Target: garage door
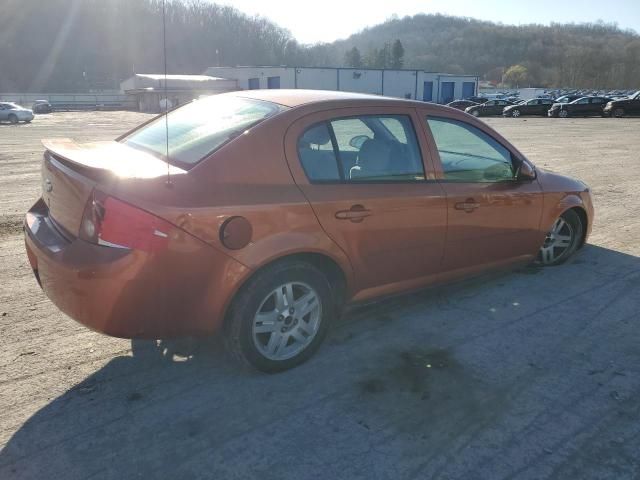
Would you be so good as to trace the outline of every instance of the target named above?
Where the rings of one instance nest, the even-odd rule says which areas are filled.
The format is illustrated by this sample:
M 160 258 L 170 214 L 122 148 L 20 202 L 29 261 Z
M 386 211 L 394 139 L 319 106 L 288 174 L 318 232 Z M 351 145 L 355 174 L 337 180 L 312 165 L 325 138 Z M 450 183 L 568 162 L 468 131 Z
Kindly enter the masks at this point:
M 441 94 L 440 103 L 446 104 L 454 100 L 454 94 L 455 82 L 442 82 L 441 87 Z
M 428 102 L 434 101 L 433 100 L 433 81 L 424 81 L 423 88 L 424 88 L 423 93 L 423 101 Z
M 475 95 L 475 82 L 463 82 L 462 97 L 464 99 L 466 99 Z

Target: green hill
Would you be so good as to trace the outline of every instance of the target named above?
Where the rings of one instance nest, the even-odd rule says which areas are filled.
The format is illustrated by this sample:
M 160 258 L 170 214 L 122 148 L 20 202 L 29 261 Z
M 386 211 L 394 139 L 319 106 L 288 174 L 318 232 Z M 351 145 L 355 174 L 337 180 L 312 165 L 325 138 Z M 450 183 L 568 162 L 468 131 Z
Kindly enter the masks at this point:
M 356 46 L 366 64 L 376 57 L 375 50 L 383 48 L 385 44 L 400 39 L 405 49 L 404 67 L 455 73 L 476 73 L 487 80 L 499 80 L 503 72 L 511 66 L 520 64 L 527 68 L 529 83 L 542 86 L 556 86 L 628 88 L 640 87 L 640 36 L 635 32 L 622 30 L 613 25 L 601 23 L 589 24 L 565 24 L 512 26 L 458 17 L 422 14 L 400 19 L 395 18 L 357 33 L 346 39 L 318 48 L 329 52 L 335 62 L 343 62 L 346 51 Z
M 486 79 L 500 80 L 507 67 L 520 64 L 527 70 L 519 69 L 521 84 L 602 88 L 640 88 L 640 35 L 606 24 L 509 26 L 457 17 L 426 15 L 391 19 L 337 42 L 310 46 L 300 45 L 288 31 L 260 17 L 250 17 L 233 8 L 198 0 L 167 0 L 167 56 L 169 73 L 200 73 L 212 65 L 260 65 L 337 66 L 356 63 L 362 66 L 419 68 L 431 71 L 477 74 Z M 119 88 L 119 82 L 134 73 L 155 73 L 163 71 L 162 30 L 162 1 L 155 0 L 1 0 L 0 33 L 0 91 L 39 91 L 80 92 L 89 90 Z

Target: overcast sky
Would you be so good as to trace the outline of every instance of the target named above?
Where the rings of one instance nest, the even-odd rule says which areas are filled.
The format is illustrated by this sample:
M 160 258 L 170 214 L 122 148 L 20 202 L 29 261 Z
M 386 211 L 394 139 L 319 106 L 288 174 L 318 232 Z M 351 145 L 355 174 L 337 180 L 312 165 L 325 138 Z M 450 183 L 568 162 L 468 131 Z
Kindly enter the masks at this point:
M 564 22 L 594 22 L 600 19 L 606 22 L 616 22 L 621 28 L 630 28 L 640 33 L 640 0 L 482 0 L 327 0 L 209 0 L 215 3 L 231 5 L 248 14 L 263 16 L 290 30 L 296 39 L 303 43 L 327 42 L 346 37 L 366 27 L 382 22 L 394 14 L 402 16 L 420 13 L 439 13 L 476 18 L 509 24 Z

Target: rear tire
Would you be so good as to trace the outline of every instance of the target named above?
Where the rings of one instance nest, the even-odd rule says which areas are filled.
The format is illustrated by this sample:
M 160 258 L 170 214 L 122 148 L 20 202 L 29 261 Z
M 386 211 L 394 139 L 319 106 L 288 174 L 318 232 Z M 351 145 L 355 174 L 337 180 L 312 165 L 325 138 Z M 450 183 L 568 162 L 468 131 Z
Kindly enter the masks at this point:
M 14 114 L 12 114 L 8 116 L 8 119 L 11 124 L 17 124 L 19 121 L 18 117 Z
M 225 323 L 225 344 L 230 353 L 244 363 L 262 372 L 273 373 L 283 371 L 297 366 L 309 359 L 319 347 L 326 335 L 330 323 L 336 313 L 331 288 L 326 276 L 316 267 L 302 261 L 285 261 L 265 268 L 252 277 L 236 296 L 229 310 Z
M 537 261 L 545 266 L 553 266 L 562 264 L 575 253 L 579 246 L 583 236 L 584 226 L 579 215 L 573 210 L 569 210 L 565 212 L 555 221 L 547 235 L 538 255 Z

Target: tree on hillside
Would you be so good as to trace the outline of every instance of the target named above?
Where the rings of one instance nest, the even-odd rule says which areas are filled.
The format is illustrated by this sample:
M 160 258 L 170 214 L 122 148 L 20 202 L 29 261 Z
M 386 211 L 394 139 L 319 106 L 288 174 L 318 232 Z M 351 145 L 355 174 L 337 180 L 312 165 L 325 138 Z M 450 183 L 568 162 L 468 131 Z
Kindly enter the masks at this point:
M 390 20 L 357 33 L 347 39 L 328 44 L 326 52 L 333 57 L 333 63 L 341 62 L 346 50 L 356 46 L 365 54 L 365 64 L 380 68 L 383 55 L 378 52 L 386 43 L 400 39 L 404 51 L 403 68 L 448 72 L 451 67 L 458 65 L 465 74 L 485 75 L 487 80 L 502 81 L 502 73 L 493 69 L 517 65 L 527 68 L 526 85 L 557 87 L 624 89 L 640 89 L 640 35 L 632 30 L 622 30 L 615 25 L 602 23 L 535 25 L 511 26 L 466 18 L 421 14 Z
M 391 53 L 391 63 L 390 67 L 394 69 L 399 69 L 403 68 L 404 62 L 404 48 L 400 40 L 396 39 L 392 46 Z
M 525 85 L 527 81 L 528 77 L 528 72 L 526 67 L 520 64 L 511 66 L 507 69 L 504 75 L 503 81 L 508 84 L 512 87 L 517 87 Z
M 505 72 L 505 68 L 500 66 L 491 69 L 485 73 L 483 77 L 486 81 L 490 82 L 495 85 L 496 85 L 502 82 L 503 76 Z
M 0 91 L 68 92 L 119 88 L 120 82 L 134 73 L 157 73 L 163 71 L 162 24 L 162 2 L 155 0 L 50 0 L 43 1 L 0 0 L 0 30 L 2 37 L 0 44 Z M 201 74 L 207 67 L 218 65 L 257 64 L 314 63 L 308 48 L 299 46 L 287 31 L 263 18 L 245 15 L 237 9 L 200 0 L 166 1 L 167 60 L 169 73 Z
M 488 79 L 494 80 L 496 67 L 519 66 L 526 68 L 526 79 L 509 77 L 512 82 L 554 87 L 640 89 L 640 34 L 606 23 L 534 25 L 511 26 L 466 18 L 422 14 L 392 19 L 335 42 L 304 45 L 297 43 L 288 31 L 261 17 L 248 16 L 234 8 L 217 4 L 210 0 L 167 0 L 167 56 L 169 73 L 197 74 L 214 65 L 265 65 L 318 66 L 358 64 L 348 50 L 362 52 L 360 65 L 375 68 L 411 68 L 455 73 L 485 74 Z M 21 91 L 67 92 L 118 88 L 121 81 L 134 73 L 155 73 L 163 71 L 162 24 L 162 2 L 158 0 L 0 0 L 0 60 L 0 92 Z
M 354 46 L 354 47 L 349 50 L 345 53 L 345 57 L 344 62 L 346 66 L 350 67 L 359 68 L 363 68 L 363 62 L 361 54 L 358 48 Z

